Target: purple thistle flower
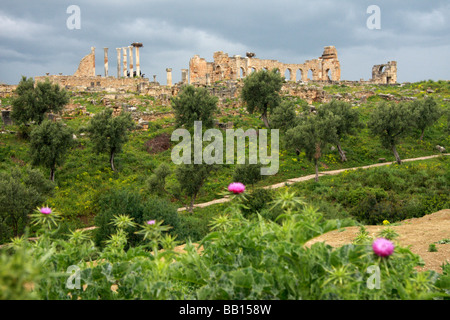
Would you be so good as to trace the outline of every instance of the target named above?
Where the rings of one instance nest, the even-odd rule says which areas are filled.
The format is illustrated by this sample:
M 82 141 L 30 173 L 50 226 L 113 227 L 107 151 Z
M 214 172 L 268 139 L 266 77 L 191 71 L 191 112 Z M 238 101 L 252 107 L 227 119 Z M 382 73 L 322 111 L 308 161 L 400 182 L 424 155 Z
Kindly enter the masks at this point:
M 381 257 L 386 257 L 390 256 L 393 252 L 395 247 L 393 243 L 392 242 L 388 240 L 383 238 L 379 238 L 374 241 L 372 245 L 373 250 L 375 254 Z
M 233 182 L 235 183 L 231 183 L 228 187 L 228 191 L 233 192 L 235 194 L 239 194 L 244 192 L 245 190 L 245 185 L 239 182 Z
M 146 224 L 150 225 L 154 225 L 156 221 L 154 220 L 150 220 L 146 222 L 148 223 Z
M 47 207 L 44 207 L 40 209 L 40 212 L 43 214 L 47 215 L 52 213 L 52 212 L 51 208 Z

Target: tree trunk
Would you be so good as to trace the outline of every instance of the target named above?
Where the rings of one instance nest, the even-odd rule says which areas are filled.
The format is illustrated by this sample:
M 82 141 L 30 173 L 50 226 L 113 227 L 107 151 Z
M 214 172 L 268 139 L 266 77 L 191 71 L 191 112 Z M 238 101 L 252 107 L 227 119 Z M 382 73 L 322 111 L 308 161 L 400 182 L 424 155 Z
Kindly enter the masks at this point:
M 191 196 L 191 201 L 189 207 L 187 208 L 189 213 L 193 213 L 194 203 L 196 195 L 192 195 L 194 196 Z
M 420 139 L 422 142 L 424 135 L 424 133 L 425 129 L 423 129 L 421 133 Z
M 263 115 L 261 116 L 265 126 L 267 127 L 265 128 L 270 128 L 270 127 L 267 116 L 267 111 L 265 111 L 261 114 Z
M 50 168 L 50 179 L 53 183 L 54 182 L 55 172 L 55 168 Z
M 110 162 L 112 170 L 115 171 L 114 162 L 114 151 L 112 151 L 110 157 Z
M 340 143 L 338 141 L 337 146 L 337 148 L 341 157 L 342 162 L 346 162 L 347 160 L 345 153 L 341 147 Z
M 315 182 L 318 182 L 319 181 L 319 177 L 318 164 L 318 160 L 316 160 L 314 161 L 315 165 Z
M 401 158 L 400 157 L 396 149 L 396 147 L 394 144 L 392 147 L 392 150 L 396 159 L 396 161 L 399 165 L 402 164 Z

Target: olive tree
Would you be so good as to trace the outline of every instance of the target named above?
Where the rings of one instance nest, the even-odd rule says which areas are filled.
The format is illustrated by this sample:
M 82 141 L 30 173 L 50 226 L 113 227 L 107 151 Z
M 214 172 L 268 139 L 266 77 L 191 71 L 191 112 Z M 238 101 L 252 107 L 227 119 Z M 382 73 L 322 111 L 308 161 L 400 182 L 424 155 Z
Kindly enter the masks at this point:
M 69 97 L 67 91 L 63 89 L 57 84 L 52 84 L 48 79 L 44 82 L 39 82 L 35 85 L 34 79 L 30 78 L 22 77 L 16 90 L 17 97 L 12 102 L 12 111 L 11 116 L 13 120 L 19 124 L 25 124 L 31 121 L 34 121 L 38 124 L 42 123 L 47 112 L 59 113 L 69 101 Z
M 244 85 L 241 92 L 241 99 L 245 102 L 247 110 L 251 114 L 256 111 L 261 113 L 261 117 L 266 127 L 269 128 L 270 126 L 268 119 L 268 114 L 272 112 L 281 102 L 280 92 L 284 81 L 284 77 L 280 75 L 279 71 L 276 69 L 269 71 L 263 69 L 263 70 L 258 71 L 251 74 L 244 79 Z
M 50 180 L 54 182 L 56 167 L 62 164 L 65 158 L 67 152 L 73 141 L 73 136 L 72 131 L 63 124 L 64 123 L 46 120 L 32 130 L 30 137 L 30 150 L 32 162 L 35 165 L 42 165 L 49 169 L 50 169 Z
M 361 127 L 359 120 L 359 115 L 357 110 L 352 109 L 351 104 L 341 101 L 334 100 L 329 103 L 322 105 L 318 109 L 318 116 L 324 118 L 331 117 L 335 118 L 332 122 L 335 127 L 335 135 L 329 135 L 330 142 L 336 146 L 343 162 L 347 161 L 345 153 L 341 146 L 341 141 L 345 136 L 349 134 L 353 134 L 357 128 Z
M 377 106 L 371 115 L 368 124 L 369 128 L 373 134 L 379 137 L 383 146 L 392 150 L 398 164 L 402 163 L 401 159 L 396 147 L 400 143 L 400 139 L 410 134 L 410 130 L 414 127 L 414 118 L 411 109 L 410 104 L 404 103 L 389 103 L 383 102 Z
M 206 88 L 196 88 L 193 86 L 189 85 L 184 87 L 182 91 L 175 97 L 173 97 L 171 101 L 175 116 L 177 127 L 185 126 L 187 129 L 193 126 L 195 121 L 201 121 L 203 127 L 207 128 L 214 126 L 214 115 L 217 111 L 217 106 L 218 98 L 209 94 Z
M 115 171 L 114 159 L 116 155 L 122 151 L 122 147 L 128 140 L 128 131 L 134 128 L 135 126 L 134 122 L 131 117 L 131 114 L 127 113 L 123 113 L 117 117 L 113 117 L 113 111 L 111 108 L 107 108 L 102 112 L 95 115 L 89 123 L 86 129 L 94 146 L 94 150 L 98 153 L 105 153 L 109 154 L 109 159 L 112 171 Z

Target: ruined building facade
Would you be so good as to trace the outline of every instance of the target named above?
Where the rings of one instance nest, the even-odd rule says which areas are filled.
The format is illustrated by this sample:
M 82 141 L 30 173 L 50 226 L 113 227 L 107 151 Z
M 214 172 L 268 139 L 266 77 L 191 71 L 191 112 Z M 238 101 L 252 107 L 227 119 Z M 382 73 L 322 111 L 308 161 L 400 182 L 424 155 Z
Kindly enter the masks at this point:
M 283 74 L 288 74 L 288 81 L 301 81 L 306 82 L 310 80 L 317 81 L 340 81 L 340 65 L 337 54 L 337 49 L 333 46 L 326 46 L 322 55 L 319 59 L 308 60 L 301 64 L 293 64 L 283 63 L 276 60 L 268 60 L 253 58 L 254 54 L 247 54 L 246 58 L 238 55 L 231 57 L 221 51 L 213 53 L 214 62 L 208 62 L 203 58 L 201 58 L 197 55 L 190 59 L 189 68 L 189 83 L 208 85 L 217 81 L 228 80 L 236 80 L 245 77 L 253 72 L 264 69 L 269 70 L 276 68 Z M 312 71 L 312 79 L 308 79 L 308 72 Z M 300 71 L 301 79 L 297 79 L 297 71 Z
M 386 64 L 376 65 L 372 67 L 372 77 L 371 82 L 379 84 L 393 84 L 397 83 L 397 62 L 395 61 L 390 61 Z

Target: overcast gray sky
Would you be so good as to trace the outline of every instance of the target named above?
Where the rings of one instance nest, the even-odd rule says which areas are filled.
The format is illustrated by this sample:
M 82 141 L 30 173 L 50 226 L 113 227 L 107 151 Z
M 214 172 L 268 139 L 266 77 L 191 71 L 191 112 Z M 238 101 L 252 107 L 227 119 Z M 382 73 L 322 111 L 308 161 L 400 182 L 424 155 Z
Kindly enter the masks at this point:
M 223 51 L 231 55 L 244 55 L 248 51 L 255 52 L 257 58 L 278 60 L 287 63 L 299 63 L 321 56 L 324 46 L 332 45 L 336 46 L 341 64 L 341 80 L 371 79 L 371 66 L 393 60 L 398 61 L 398 82 L 450 79 L 450 0 L 420 0 L 371 1 L 361 0 L 281 0 L 277 1 L 229 0 L 225 1 L 203 0 L 141 0 L 70 0 L 0 0 L 0 83 L 17 84 L 23 75 L 30 77 L 61 73 L 69 76 L 75 72 L 81 59 L 90 52 L 91 46 L 96 47 L 96 74 L 104 74 L 103 61 L 103 47 L 109 47 L 109 65 L 110 75 L 116 75 L 116 48 L 129 45 L 133 42 L 142 42 L 144 46 L 140 52 L 142 72 L 150 79 L 154 73 L 161 84 L 166 84 L 165 68 L 173 68 L 173 82 L 181 81 L 181 68 L 188 68 L 189 59 L 197 53 L 211 62 L 214 51 Z M 77 5 L 81 11 L 81 29 L 68 30 L 66 22 L 71 15 L 65 12 L 70 5 Z M 377 5 L 381 10 L 381 30 L 369 29 L 366 23 L 371 14 L 366 13 L 369 5 Z

